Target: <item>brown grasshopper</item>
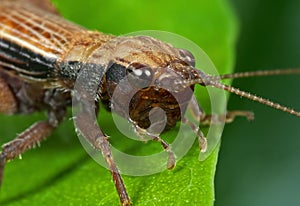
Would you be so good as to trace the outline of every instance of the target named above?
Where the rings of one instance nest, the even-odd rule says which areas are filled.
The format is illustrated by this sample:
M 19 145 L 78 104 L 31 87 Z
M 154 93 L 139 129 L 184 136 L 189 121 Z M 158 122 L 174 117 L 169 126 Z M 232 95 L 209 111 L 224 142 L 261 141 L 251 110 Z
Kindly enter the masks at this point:
M 101 152 L 110 170 L 122 205 L 131 205 L 130 199 L 112 154 L 107 136 L 95 124 L 95 119 L 92 114 L 98 111 L 98 102 L 102 101 L 108 110 L 112 109 L 132 123 L 137 135 L 144 135 L 145 130 L 150 126 L 149 113 L 155 106 L 164 110 L 167 118 L 164 130 L 173 128 L 179 120 L 190 125 L 197 134 L 200 148 L 204 152 L 206 148 L 206 140 L 198 126 L 186 120 L 181 118 L 191 98 L 195 85 L 215 87 L 300 117 L 300 113 L 289 108 L 240 90 L 222 83 L 221 79 L 257 76 L 291 74 L 300 73 L 299 69 L 248 72 L 213 76 L 196 69 L 193 55 L 188 51 L 176 48 L 171 45 L 150 37 L 144 36 L 117 37 L 87 30 L 61 18 L 55 8 L 48 1 L 26 0 L 0 0 L 0 112 L 8 115 L 15 114 L 29 114 L 36 111 L 47 110 L 47 119 L 34 124 L 14 139 L 3 146 L 0 158 L 0 183 L 2 182 L 4 166 L 6 162 L 13 159 L 48 137 L 64 118 L 66 113 L 66 108 L 70 106 L 75 83 L 80 74 L 88 83 L 81 85 L 79 101 L 83 104 L 83 111 L 78 113 L 75 120 L 78 132 L 84 136 L 88 142 Z M 167 166 L 170 170 L 175 166 L 176 158 L 168 143 L 153 133 L 145 133 L 149 138 L 160 143 L 169 155 Z M 232 111 L 217 117 L 219 121 L 231 122 L 237 116 L 244 116 L 249 119 L 253 119 L 253 114 L 245 111 Z M 117 86 L 125 77 L 129 80 L 129 87 L 122 89 L 113 105 L 111 100 Z M 214 123 L 215 116 L 202 112 L 198 116 L 200 122 L 209 124 Z M 129 105 L 129 113 L 124 112 L 124 101 L 128 100 L 128 96 L 134 96 Z M 125 55 L 119 50 L 125 49 L 129 55 Z M 179 103 L 174 96 L 180 97 Z M 111 51 L 116 51 L 114 55 L 110 55 Z M 134 95 L 134 88 L 139 89 Z

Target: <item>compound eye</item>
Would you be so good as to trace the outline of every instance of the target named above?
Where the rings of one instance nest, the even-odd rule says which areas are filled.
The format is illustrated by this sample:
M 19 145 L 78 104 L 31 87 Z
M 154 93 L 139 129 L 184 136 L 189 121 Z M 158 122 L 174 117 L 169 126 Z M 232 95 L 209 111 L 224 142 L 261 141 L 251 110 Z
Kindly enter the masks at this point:
M 187 50 L 183 49 L 179 49 L 180 56 L 181 56 L 183 61 L 187 63 L 190 66 L 195 67 L 195 59 L 192 53 Z
M 137 64 L 131 64 L 127 69 L 127 78 L 131 85 L 137 88 L 142 89 L 149 87 L 153 79 L 153 73 L 151 68 L 143 65 Z

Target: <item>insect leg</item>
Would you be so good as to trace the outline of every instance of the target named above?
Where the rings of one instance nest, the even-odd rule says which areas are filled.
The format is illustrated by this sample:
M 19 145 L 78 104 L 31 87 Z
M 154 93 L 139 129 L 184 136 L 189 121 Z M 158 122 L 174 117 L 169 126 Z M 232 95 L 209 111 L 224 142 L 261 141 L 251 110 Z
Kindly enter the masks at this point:
M 233 110 L 235 111 L 230 111 L 223 115 L 221 114 L 205 114 L 202 110 L 199 117 L 196 117 L 196 114 L 194 114 L 195 118 L 200 120 L 201 125 L 207 126 L 217 124 L 225 123 L 229 123 L 233 121 L 238 116 L 246 117 L 249 121 L 250 121 L 254 119 L 254 114 L 251 112 L 247 111 Z M 207 141 L 200 128 L 194 123 L 185 118 L 182 118 L 182 122 L 185 124 L 188 124 L 198 137 L 199 147 L 201 151 L 201 152 L 205 152 L 207 148 Z M 192 110 L 189 111 L 193 112 Z
M 245 117 L 250 121 L 254 119 L 254 114 L 251 112 L 247 111 L 233 110 L 235 111 L 230 111 L 223 115 L 221 114 L 209 114 L 201 113 L 200 120 L 201 125 L 207 126 L 215 124 L 228 123 L 232 122 L 237 116 L 241 116 Z M 182 121 L 184 124 L 188 124 L 192 129 L 198 137 L 199 147 L 201 151 L 201 152 L 205 152 L 207 148 L 207 141 L 201 130 L 197 125 L 183 117 Z
M 188 107 L 188 110 L 192 117 L 196 120 L 200 121 L 200 124 L 205 126 L 209 125 L 225 123 L 229 123 L 233 121 L 237 116 L 241 116 L 245 117 L 250 121 L 254 119 L 254 115 L 252 112 L 246 111 L 242 111 L 238 110 L 230 111 L 225 114 L 205 114 L 205 113 L 195 100 L 193 99 L 191 102 L 192 107 Z M 189 125 L 190 127 L 198 137 L 199 147 L 201 151 L 201 152 L 205 152 L 207 148 L 207 141 L 200 128 L 199 129 L 199 125 L 194 123 L 195 122 L 190 121 L 186 118 L 182 118 L 182 122 L 185 124 Z
M 194 132 L 196 135 L 197 133 L 199 146 L 201 152 L 205 152 L 207 149 L 207 140 L 205 136 L 203 134 L 201 130 L 197 125 L 185 118 L 182 118 L 182 123 L 187 124 L 189 125 Z
M 109 143 L 108 138 L 101 130 L 98 126 L 95 118 L 92 118 L 90 114 L 82 112 L 82 113 L 78 114 L 75 118 L 76 127 L 81 134 L 97 149 L 101 151 L 103 156 L 105 160 L 108 165 L 110 171 L 116 188 L 122 205 L 125 206 L 130 206 L 130 199 L 116 164 L 113 158 Z
M 169 153 L 167 164 L 167 168 L 170 170 L 174 168 L 176 164 L 176 159 L 175 155 L 170 146 L 167 142 L 162 139 L 157 135 L 155 135 L 140 127 L 134 123 L 133 124 L 134 130 L 137 135 L 138 136 L 140 140 L 145 141 L 144 136 L 146 136 L 152 140 L 157 142 L 161 143 L 161 144 L 165 151 Z
M 2 146 L 2 151 L 0 154 L 0 186 L 2 182 L 4 168 L 7 161 L 11 160 L 20 155 L 27 150 L 31 148 L 50 135 L 55 127 L 47 121 L 42 121 L 34 124 L 18 136 L 18 137 Z
M 235 111 L 229 111 L 225 114 L 224 115 L 220 114 L 204 114 L 200 117 L 200 121 L 202 125 L 208 125 L 224 123 L 229 123 L 233 122 L 235 118 L 239 116 L 244 117 L 246 117 L 248 121 L 252 121 L 254 118 L 254 114 L 253 112 L 237 110 L 233 110 Z
M 176 158 L 174 153 L 171 148 L 169 144 L 158 136 L 152 135 L 148 135 L 152 140 L 157 142 L 161 143 L 162 146 L 167 153 L 168 151 L 169 157 L 168 155 L 167 168 L 170 170 L 174 168 L 176 164 Z

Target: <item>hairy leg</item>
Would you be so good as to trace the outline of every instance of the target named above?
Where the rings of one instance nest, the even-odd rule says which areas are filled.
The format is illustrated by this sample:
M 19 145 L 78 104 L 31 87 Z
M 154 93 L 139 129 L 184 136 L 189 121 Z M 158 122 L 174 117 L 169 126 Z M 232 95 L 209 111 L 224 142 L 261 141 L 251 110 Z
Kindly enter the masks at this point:
M 2 146 L 2 150 L 0 154 L 0 185 L 1 185 L 3 177 L 4 168 L 6 162 L 13 159 L 17 157 L 43 140 L 51 134 L 55 127 L 50 124 L 50 123 L 46 121 L 42 121 L 34 124 L 15 138 L 15 139 L 7 143 Z
M 130 199 L 119 171 L 112 155 L 108 138 L 101 130 L 98 126 L 96 120 L 91 113 L 87 112 L 82 112 L 75 116 L 75 122 L 77 130 L 83 137 L 85 137 L 88 142 L 101 152 L 108 166 L 112 176 L 113 181 L 117 190 L 122 206 L 130 206 Z

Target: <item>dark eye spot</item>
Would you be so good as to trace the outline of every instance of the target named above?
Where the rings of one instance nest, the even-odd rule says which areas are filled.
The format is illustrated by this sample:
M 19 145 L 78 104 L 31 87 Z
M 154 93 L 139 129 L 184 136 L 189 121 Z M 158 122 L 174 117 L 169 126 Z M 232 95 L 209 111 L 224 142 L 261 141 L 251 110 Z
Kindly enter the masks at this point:
M 183 49 L 179 49 L 179 52 L 181 56 L 183 61 L 185 62 L 190 66 L 195 67 L 195 59 L 192 53 L 187 50 Z
M 127 69 L 127 78 L 131 85 L 137 88 L 143 89 L 148 87 L 151 83 L 153 79 L 153 73 L 151 68 L 146 66 L 140 65 L 130 65 Z

